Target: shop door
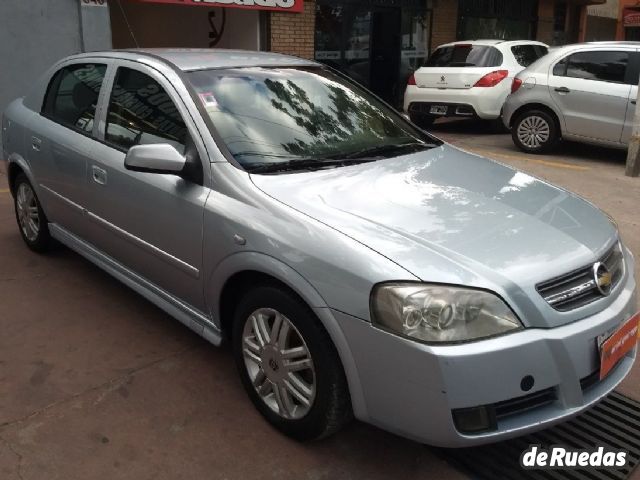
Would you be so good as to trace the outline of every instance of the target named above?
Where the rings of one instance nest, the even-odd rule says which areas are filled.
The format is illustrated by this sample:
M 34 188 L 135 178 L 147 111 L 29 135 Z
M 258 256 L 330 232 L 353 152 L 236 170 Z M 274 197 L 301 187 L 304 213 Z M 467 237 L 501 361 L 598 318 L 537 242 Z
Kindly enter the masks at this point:
M 396 97 L 399 86 L 399 73 L 401 50 L 400 38 L 401 8 L 377 8 L 372 11 L 371 20 L 371 31 L 370 50 L 371 54 L 370 87 L 373 92 L 389 102 L 393 103 Z

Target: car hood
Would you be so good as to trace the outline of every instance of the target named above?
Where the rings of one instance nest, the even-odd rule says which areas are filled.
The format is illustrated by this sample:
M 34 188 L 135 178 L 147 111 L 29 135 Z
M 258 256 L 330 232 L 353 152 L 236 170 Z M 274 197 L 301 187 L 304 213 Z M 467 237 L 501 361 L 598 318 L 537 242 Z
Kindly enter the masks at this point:
M 392 260 L 423 281 L 467 285 L 491 289 L 511 298 L 521 298 L 525 303 L 534 298 L 542 301 L 535 289 L 536 284 L 584 266 L 598 259 L 617 238 L 616 228 L 604 214 L 588 202 L 566 191 L 504 165 L 444 144 L 428 151 L 359 165 L 318 171 L 276 175 L 252 175 L 253 183 L 269 196 L 338 230 Z M 540 320 L 540 326 L 558 325 L 571 319 L 565 316 L 563 321 Z

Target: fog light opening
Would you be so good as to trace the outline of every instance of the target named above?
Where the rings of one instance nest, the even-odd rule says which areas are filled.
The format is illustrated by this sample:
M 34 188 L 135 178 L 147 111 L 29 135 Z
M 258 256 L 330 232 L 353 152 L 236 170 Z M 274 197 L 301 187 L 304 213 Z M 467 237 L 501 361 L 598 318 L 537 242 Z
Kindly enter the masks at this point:
M 458 409 L 452 410 L 453 419 L 457 430 L 462 433 L 476 434 L 483 432 L 493 431 L 497 429 L 497 423 L 494 408 L 486 406 L 480 406 L 470 408 Z

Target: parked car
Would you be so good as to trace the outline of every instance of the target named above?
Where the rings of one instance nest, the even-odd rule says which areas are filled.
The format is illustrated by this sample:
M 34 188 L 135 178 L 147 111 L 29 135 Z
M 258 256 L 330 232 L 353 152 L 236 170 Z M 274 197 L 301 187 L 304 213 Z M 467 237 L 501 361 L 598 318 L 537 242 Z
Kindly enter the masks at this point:
M 512 84 L 512 93 L 507 99 L 504 109 L 504 122 L 511 130 L 514 143 L 523 151 L 531 153 L 542 153 L 551 150 L 560 139 L 565 139 L 626 149 L 631 134 L 635 109 L 640 68 L 640 44 L 629 42 L 599 42 L 564 46 L 556 49 L 517 75 Z
M 55 239 L 101 267 L 215 345 L 230 340 L 241 380 L 255 406 L 276 428 L 297 439 L 319 438 L 336 431 L 353 416 L 398 434 L 430 444 L 455 447 L 491 442 L 545 427 L 585 410 L 610 392 L 629 372 L 636 356 L 635 340 L 610 350 L 607 343 L 637 324 L 634 261 L 609 217 L 579 197 L 493 161 L 459 150 L 428 135 L 362 88 L 316 62 L 269 53 L 214 50 L 143 50 L 92 53 L 69 57 L 53 67 L 25 98 L 14 101 L 3 115 L 3 149 L 19 230 L 28 248 L 43 253 Z
M 429 58 L 424 66 L 418 69 L 409 79 L 404 98 L 404 108 L 413 122 L 422 127 L 427 127 L 440 117 L 476 117 L 487 120 L 500 119 L 502 106 L 510 91 L 512 80 L 517 73 L 547 53 L 549 47 L 542 42 L 528 41 L 475 40 L 455 42 L 438 47 Z

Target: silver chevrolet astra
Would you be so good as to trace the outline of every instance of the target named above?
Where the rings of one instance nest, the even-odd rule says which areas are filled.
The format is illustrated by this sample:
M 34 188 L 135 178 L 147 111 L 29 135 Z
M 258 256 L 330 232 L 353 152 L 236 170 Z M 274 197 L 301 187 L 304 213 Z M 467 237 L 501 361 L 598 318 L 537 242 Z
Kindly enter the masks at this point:
M 269 53 L 215 50 L 145 50 L 103 52 L 73 56 L 58 63 L 22 98 L 11 103 L 3 117 L 3 151 L 21 237 L 32 250 L 43 252 L 55 239 L 95 263 L 215 345 L 229 339 L 244 387 L 258 410 L 277 429 L 299 440 L 319 438 L 337 431 L 352 416 L 404 436 L 433 445 L 456 447 L 491 442 L 549 426 L 588 408 L 612 390 L 630 372 L 636 353 L 635 345 L 607 350 L 606 344 L 637 318 L 633 259 L 610 218 L 578 196 L 493 161 L 454 148 L 421 131 L 360 86 L 315 62 Z

